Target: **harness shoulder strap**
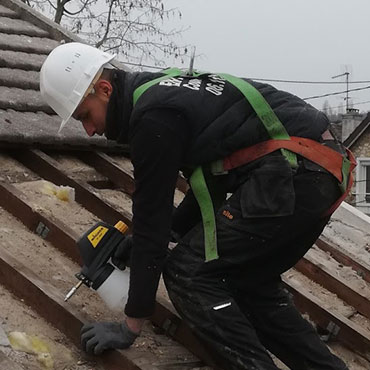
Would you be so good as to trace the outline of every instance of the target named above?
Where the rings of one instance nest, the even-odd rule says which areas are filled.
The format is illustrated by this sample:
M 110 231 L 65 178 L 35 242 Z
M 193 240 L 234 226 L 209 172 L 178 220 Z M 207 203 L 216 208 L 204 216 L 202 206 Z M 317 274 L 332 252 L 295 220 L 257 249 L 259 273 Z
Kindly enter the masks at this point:
M 152 80 L 145 83 L 136 88 L 133 94 L 133 105 L 135 105 L 138 100 L 144 92 L 150 88 L 152 86 L 164 80 L 174 77 L 180 76 L 182 73 L 181 69 L 175 68 L 170 68 L 172 69 L 167 69 L 162 71 L 165 75 Z
M 245 80 L 228 74 L 221 74 L 219 75 L 239 89 L 250 104 L 263 124 L 271 139 L 282 140 L 290 140 L 290 137 L 285 128 L 263 96 L 255 87 Z M 292 168 L 297 168 L 298 166 L 296 155 L 288 150 L 283 148 L 281 151 L 290 164 Z
M 212 200 L 207 187 L 203 172 L 202 167 L 198 167 L 193 173 L 190 178 L 190 183 L 200 208 L 203 222 L 205 242 L 205 250 L 206 262 L 218 259 L 215 215 L 213 207 Z M 270 106 L 258 90 L 245 80 L 226 74 L 218 74 L 223 78 L 240 90 L 255 111 L 271 138 L 278 140 L 290 140 L 290 137 L 282 124 Z M 183 73 L 180 69 L 175 68 L 162 71 L 165 75 L 141 85 L 134 92 L 133 99 L 134 106 L 142 94 L 152 86 L 166 79 L 179 76 Z M 292 152 L 284 148 L 281 148 L 282 153 L 294 169 L 298 166 L 296 155 Z
M 277 140 L 290 140 L 290 137 L 283 125 L 262 95 L 257 89 L 245 80 L 226 74 L 218 74 L 223 78 L 240 90 L 255 111 L 265 128 L 271 138 Z M 190 179 L 191 186 L 199 205 L 201 211 L 204 231 L 205 243 L 205 250 L 206 262 L 211 261 L 218 258 L 217 245 L 217 238 L 215 216 L 212 201 L 210 196 L 204 179 L 204 175 L 201 167 L 198 167 L 193 173 Z M 297 158 L 294 152 L 281 147 L 280 150 L 293 168 L 298 167 Z M 211 164 L 212 168 L 216 166 L 222 167 L 222 161 L 217 161 Z M 202 193 L 207 192 L 207 197 Z M 219 173 L 223 173 L 222 169 Z
M 218 259 L 216 226 L 215 215 L 212 199 L 209 192 L 204 176 L 203 171 L 201 166 L 198 166 L 193 172 L 190 178 L 190 184 L 196 199 L 200 208 L 202 219 L 204 232 L 205 254 L 205 260 L 206 262 Z

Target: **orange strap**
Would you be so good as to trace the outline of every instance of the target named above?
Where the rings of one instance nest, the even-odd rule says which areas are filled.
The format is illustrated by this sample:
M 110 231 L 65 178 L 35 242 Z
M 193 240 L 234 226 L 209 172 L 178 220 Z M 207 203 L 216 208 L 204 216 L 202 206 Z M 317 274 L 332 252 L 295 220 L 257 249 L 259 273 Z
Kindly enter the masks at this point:
M 291 137 L 290 140 L 268 140 L 246 148 L 236 151 L 223 160 L 223 167 L 225 171 L 227 171 L 253 161 L 277 150 L 284 148 L 289 150 L 321 166 L 333 175 L 341 183 L 343 180 L 342 168 L 343 156 L 334 150 L 315 141 L 310 139 L 299 137 Z M 347 149 L 348 159 L 351 161 L 350 172 L 356 167 L 356 162 L 351 152 Z
M 354 181 L 352 171 L 351 171 L 349 175 L 347 186 L 347 188 L 340 198 L 338 198 L 336 202 L 331 206 L 329 210 L 326 211 L 323 215 L 323 217 L 329 216 L 337 209 L 347 196 L 349 193 Z
M 291 137 L 290 140 L 276 140 L 274 139 L 262 142 L 250 147 L 245 148 L 235 152 L 223 160 L 223 170 L 227 171 L 253 161 L 282 148 L 287 149 L 317 164 L 322 167 L 335 177 L 342 186 L 342 195 L 322 217 L 330 216 L 339 206 L 349 193 L 353 183 L 353 176 L 352 172 L 356 165 L 356 161 L 351 151 L 346 148 L 347 158 L 334 150 L 315 141 L 310 139 L 299 137 Z M 344 161 L 347 161 L 347 173 L 344 173 Z

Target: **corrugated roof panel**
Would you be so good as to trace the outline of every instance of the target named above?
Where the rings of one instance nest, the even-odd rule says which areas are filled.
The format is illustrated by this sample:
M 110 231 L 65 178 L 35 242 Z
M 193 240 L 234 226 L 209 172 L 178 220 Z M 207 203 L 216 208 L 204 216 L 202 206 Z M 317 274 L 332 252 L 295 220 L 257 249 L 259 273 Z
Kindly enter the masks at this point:
M 0 67 L 6 67 L 25 70 L 38 71 L 40 70 L 44 60 L 46 59 L 46 55 L 42 54 L 35 54 L 19 52 L 6 50 L 0 50 Z
M 31 90 L 26 90 L 15 88 L 2 87 L 0 90 L 0 109 L 13 109 L 18 111 L 27 112 L 33 112 L 42 111 L 48 113 L 53 114 L 52 110 L 43 100 L 39 91 Z
M 18 69 L 6 68 L 0 68 L 0 85 L 5 87 L 15 87 L 23 89 L 39 90 L 39 72 L 33 71 L 26 71 Z
M 103 137 L 96 137 L 88 138 L 81 124 L 72 119 L 67 126 L 59 135 L 57 134 L 61 120 L 57 115 L 51 115 L 41 112 L 21 112 L 10 110 L 0 110 L 0 142 L 11 143 L 44 144 L 49 145 L 54 144 L 59 146 L 64 143 L 69 146 L 78 145 L 93 146 L 95 145 L 108 147 L 111 143 Z M 1 87 L 0 92 L 3 90 Z
M 49 36 L 48 32 L 26 21 L 20 19 L 16 19 L 4 17 L 0 17 L 0 32 L 11 34 L 22 34 L 30 36 L 45 37 Z
M 88 137 L 80 123 L 73 120 L 65 127 L 61 134 L 57 134 L 61 120 L 44 102 L 39 91 L 39 71 L 48 53 L 59 44 L 61 39 L 69 40 L 67 31 L 63 30 L 60 26 L 47 19 L 21 2 L 12 0 L 3 0 L 1 4 L 5 4 L 10 8 L 0 5 L 0 142 L 7 146 L 20 145 L 24 144 L 31 145 L 61 146 L 65 147 L 81 146 L 93 149 L 121 148 L 118 144 L 109 141 L 104 137 Z
M 17 18 L 18 18 L 18 14 L 14 11 L 10 9 L 5 7 L 2 5 L 0 5 L 0 17 Z
M 49 54 L 52 50 L 54 48 L 59 45 L 59 42 L 48 38 L 34 37 L 29 36 L 25 35 L 18 35 L 12 34 L 0 33 L 0 49 L 5 50 L 21 51 L 23 52 L 41 54 Z

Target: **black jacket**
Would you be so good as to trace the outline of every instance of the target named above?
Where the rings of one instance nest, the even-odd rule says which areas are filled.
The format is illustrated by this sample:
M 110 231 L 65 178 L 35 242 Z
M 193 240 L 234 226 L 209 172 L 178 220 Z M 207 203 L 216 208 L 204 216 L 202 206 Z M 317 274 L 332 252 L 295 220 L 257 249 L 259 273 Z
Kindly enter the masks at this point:
M 246 99 L 234 86 L 215 75 L 207 74 L 198 77 L 185 77 L 171 78 L 153 86 L 140 97 L 133 107 L 133 93 L 138 86 L 163 74 L 157 73 L 129 73 L 117 71 L 113 79 L 113 92 L 108 106 L 106 134 L 107 138 L 130 144 L 136 187 L 133 199 L 133 238 L 134 244 L 131 265 L 130 289 L 126 312 L 131 317 L 146 317 L 153 313 L 155 294 L 165 259 L 171 228 L 181 235 L 199 220 L 199 211 L 191 191 L 173 219 L 172 214 L 173 197 L 178 171 L 223 158 L 238 149 L 269 139 L 267 132 Z M 289 135 L 305 137 L 318 141 L 321 135 L 327 128 L 329 123 L 326 116 L 299 98 L 286 92 L 280 91 L 269 85 L 248 80 L 263 95 L 285 127 Z M 224 194 L 233 190 L 229 180 L 230 175 L 216 180 L 214 186 L 223 189 Z

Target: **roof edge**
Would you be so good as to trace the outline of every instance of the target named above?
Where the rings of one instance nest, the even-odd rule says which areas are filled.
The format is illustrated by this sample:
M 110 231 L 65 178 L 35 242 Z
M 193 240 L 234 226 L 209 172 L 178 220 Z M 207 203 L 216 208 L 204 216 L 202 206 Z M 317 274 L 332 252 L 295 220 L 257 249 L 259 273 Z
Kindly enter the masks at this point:
M 55 40 L 62 42 L 79 42 L 87 44 L 87 42 L 73 33 L 69 31 L 62 26 L 56 23 L 39 12 L 40 11 L 35 10 L 21 1 L 19 0 L 1 0 L 3 6 L 10 8 L 12 10 L 17 12 L 20 18 L 33 24 L 48 32 L 50 37 Z M 116 67 L 129 72 L 131 70 L 122 63 L 116 59 L 111 63 Z
M 20 18 L 33 24 L 48 32 L 49 32 L 50 37 L 58 41 L 62 41 L 69 42 L 73 41 L 80 42 L 84 42 L 83 40 L 71 32 L 70 32 L 58 24 L 54 22 L 39 12 L 19 0 L 2 0 L 2 5 L 11 9 L 12 10 L 17 12 Z
M 369 111 L 367 115 L 364 119 L 359 125 L 348 137 L 343 143 L 343 144 L 349 148 L 351 148 L 354 143 L 359 139 L 364 132 L 370 125 L 370 113 Z
M 363 230 L 369 230 L 370 226 L 370 217 L 362 211 L 358 209 L 346 202 L 342 202 L 340 206 L 334 213 L 332 217 L 334 219 L 345 220 L 347 225 L 353 227 L 361 228 Z

